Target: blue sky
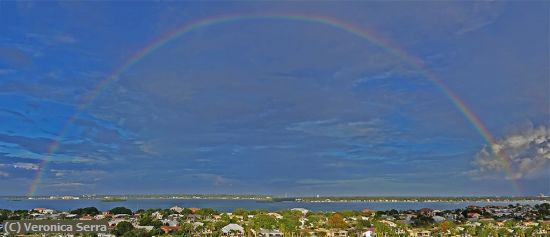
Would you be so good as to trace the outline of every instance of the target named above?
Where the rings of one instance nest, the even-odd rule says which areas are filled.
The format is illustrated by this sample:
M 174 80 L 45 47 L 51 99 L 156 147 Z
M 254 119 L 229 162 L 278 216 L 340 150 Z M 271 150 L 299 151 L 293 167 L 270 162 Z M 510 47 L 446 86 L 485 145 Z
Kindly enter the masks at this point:
M 550 157 L 549 4 L 545 2 L 332 2 L 264 3 L 242 2 L 46 2 L 2 2 L 0 9 L 0 194 L 26 194 L 37 171 L 43 168 L 43 175 L 36 194 L 217 193 L 257 193 L 277 195 L 524 195 L 550 194 Z M 201 28 L 170 41 L 122 73 L 117 81 L 105 87 L 96 99 L 71 123 L 63 136 L 58 135 L 85 97 L 103 80 L 134 53 L 162 35 L 191 21 L 227 14 L 276 14 L 289 12 L 334 18 L 379 34 L 410 55 L 418 58 L 469 106 L 496 139 L 497 149 L 511 160 L 513 173 L 506 172 L 505 164 L 488 149 L 487 142 L 438 87 L 419 70 L 396 55 L 353 34 L 318 23 L 270 19 L 257 19 L 228 22 Z M 53 153 L 48 153 L 48 147 L 58 139 L 61 146 Z M 43 159 L 51 160 L 46 167 L 39 166 Z M 522 190 L 515 190 L 511 182 L 517 182 Z

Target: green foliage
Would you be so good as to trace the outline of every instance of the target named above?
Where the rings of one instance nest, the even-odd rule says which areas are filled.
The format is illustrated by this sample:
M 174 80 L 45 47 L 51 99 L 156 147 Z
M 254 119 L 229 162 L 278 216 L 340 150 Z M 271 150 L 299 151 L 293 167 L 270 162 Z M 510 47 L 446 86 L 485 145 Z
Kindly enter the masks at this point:
M 126 237 L 152 237 L 153 235 L 152 233 L 145 231 L 147 230 L 139 229 L 134 229 L 134 230 L 127 232 L 121 236 Z
M 150 234 L 153 236 L 159 236 L 164 234 L 164 231 L 162 229 L 158 228 L 154 228 L 154 229 L 150 231 Z
M 361 212 L 360 211 L 352 210 L 345 210 L 337 212 L 344 217 L 349 217 L 361 215 Z
M 284 219 L 278 220 L 279 225 L 279 229 L 283 232 L 296 232 L 301 224 L 299 220 L 299 215 L 301 215 L 301 213 L 285 212 L 282 214 Z
M 142 214 L 138 220 L 139 225 L 143 226 L 147 226 L 151 225 L 151 224 L 153 220 L 153 219 L 150 214 L 149 214 L 143 213 L 145 214 Z
M 262 228 L 265 229 L 272 229 L 276 228 L 278 223 L 276 218 L 268 215 L 266 214 L 257 214 L 259 215 L 255 215 L 253 219 L 252 217 L 252 227 L 257 230 L 258 229 Z
M 357 229 L 367 228 L 372 226 L 372 223 L 370 221 L 366 220 L 358 220 L 355 225 Z
M 348 226 L 344 219 L 342 215 L 338 213 L 335 213 L 331 215 L 328 220 L 328 225 L 330 228 L 343 229 L 348 227 Z
M 269 213 L 269 211 L 264 209 L 254 209 L 250 211 L 249 210 L 249 214 L 254 215 L 260 214 L 264 214 Z
M 73 210 L 70 212 L 71 214 L 82 215 L 96 215 L 100 213 L 100 211 L 95 207 L 87 207 L 83 208 L 80 208 Z
M 158 220 L 154 220 L 148 225 L 155 227 L 155 228 L 159 228 L 163 225 L 162 221 Z
M 219 221 L 215 222 L 213 228 L 214 226 L 214 230 L 220 230 L 225 226 L 229 224 L 229 223 L 228 219 L 227 221 L 221 220 L 223 221 Z
M 196 213 L 197 214 L 205 216 L 207 216 L 219 214 L 220 213 L 215 210 L 211 208 L 201 208 L 203 209 L 199 209 Z
M 233 214 L 235 215 L 239 215 L 244 216 L 248 215 L 249 212 L 245 209 L 241 208 L 236 208 L 235 210 L 234 208 Z
M 132 211 L 130 209 L 123 207 L 116 207 L 112 209 L 111 208 L 110 213 L 114 215 L 121 214 L 125 214 L 132 215 Z
M 181 228 L 182 227 L 181 231 L 186 235 L 192 234 L 191 233 L 194 229 L 193 225 L 190 223 L 180 223 Z
M 187 215 L 193 214 L 193 211 L 191 209 L 185 208 L 184 208 L 180 214 Z
M 12 213 L 19 215 L 25 215 L 29 213 L 29 211 L 25 210 L 16 210 Z
M 535 205 L 535 209 L 536 209 L 540 216 L 550 216 L 550 203 L 545 203 L 538 205 L 540 204 Z
M 426 216 L 420 216 L 414 219 L 413 220 L 413 226 L 418 227 L 428 227 L 433 225 L 435 221 L 434 222 L 433 218 Z
M 149 213 L 146 212 L 142 214 L 138 220 L 139 225 L 144 226 L 153 226 L 156 228 L 158 228 L 164 224 L 159 220 L 154 219 Z
M 117 236 L 122 236 L 131 231 L 135 228 L 133 226 L 130 222 L 125 221 L 119 222 L 112 232 L 111 233 Z
M 433 236 L 456 236 L 468 233 L 472 236 L 515 236 L 522 237 L 533 236 L 536 229 L 549 229 L 550 225 L 539 222 L 544 219 L 543 214 L 550 212 L 550 203 L 534 205 L 534 211 L 525 206 L 512 206 L 512 211 L 524 214 L 506 217 L 497 220 L 508 219 L 501 228 L 496 228 L 493 221 L 480 221 L 481 225 L 466 225 L 466 220 L 461 218 L 460 214 L 471 212 L 481 213 L 486 216 L 495 217 L 489 208 L 473 208 L 442 211 L 446 214 L 457 214 L 459 219 L 452 221 L 444 221 L 437 224 L 430 216 L 421 216 L 412 218 L 412 226 L 418 229 L 428 229 L 432 231 Z M 278 229 L 285 233 L 285 236 L 297 236 L 300 232 L 300 219 L 305 215 L 298 211 L 284 210 L 276 211 L 284 218 L 278 219 L 268 214 L 267 210 L 258 209 L 254 210 L 249 210 L 238 208 L 234 210 L 233 214 L 243 216 L 244 222 L 238 219 L 222 213 L 220 221 L 215 221 L 212 215 L 219 213 L 212 208 L 204 208 L 196 212 L 203 217 L 198 220 L 205 224 L 196 228 L 190 223 L 184 221 L 180 223 L 181 230 L 171 233 L 172 236 L 190 236 L 198 234 L 202 230 L 209 230 L 213 232 L 212 236 L 219 236 L 221 228 L 230 223 L 236 223 L 243 226 L 248 234 L 253 229 Z M 399 211 L 395 210 L 381 211 L 377 212 L 378 216 L 365 220 L 361 219 L 366 213 L 348 210 L 336 212 L 310 212 L 306 214 L 306 227 L 315 230 L 320 228 L 341 229 L 348 229 L 350 236 L 357 236 L 364 228 L 374 227 L 376 233 L 380 236 L 397 236 L 396 229 L 407 230 L 411 226 L 401 219 L 396 221 L 397 227 L 392 227 L 388 224 L 381 221 L 381 215 L 390 216 L 417 214 L 417 210 Z M 121 222 L 111 232 L 117 236 L 130 237 L 148 237 L 165 235 L 159 227 L 164 224 L 151 215 L 157 211 L 166 216 L 174 212 L 168 209 L 141 209 L 138 221 L 139 225 L 155 227 L 149 232 L 139 229 L 134 229 L 129 222 Z M 12 211 L 0 208 L 0 222 L 12 218 L 18 218 L 29 219 L 29 212 L 25 210 Z M 70 212 L 78 215 L 95 214 L 100 214 L 96 207 L 85 207 Z M 123 207 L 116 207 L 110 211 L 114 214 L 132 214 L 131 210 Z M 523 221 L 530 219 L 541 224 L 536 227 L 523 227 Z M 183 213 L 188 214 L 192 212 L 188 209 L 184 209 Z M 354 221 L 346 222 L 348 217 L 353 217 Z M 247 215 L 255 215 L 249 219 Z
M 0 214 L 4 215 L 8 215 L 12 213 L 12 211 L 7 209 L 0 209 Z
M 147 212 L 143 209 L 139 209 L 134 213 L 141 214 Z

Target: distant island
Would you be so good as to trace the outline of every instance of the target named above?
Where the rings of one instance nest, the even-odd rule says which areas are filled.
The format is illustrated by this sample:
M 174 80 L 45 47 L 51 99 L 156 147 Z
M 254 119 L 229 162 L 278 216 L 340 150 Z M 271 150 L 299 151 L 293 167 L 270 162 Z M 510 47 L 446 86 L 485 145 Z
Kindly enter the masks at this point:
M 124 202 L 128 200 L 126 198 L 114 197 L 112 198 L 105 198 L 100 200 L 103 202 Z

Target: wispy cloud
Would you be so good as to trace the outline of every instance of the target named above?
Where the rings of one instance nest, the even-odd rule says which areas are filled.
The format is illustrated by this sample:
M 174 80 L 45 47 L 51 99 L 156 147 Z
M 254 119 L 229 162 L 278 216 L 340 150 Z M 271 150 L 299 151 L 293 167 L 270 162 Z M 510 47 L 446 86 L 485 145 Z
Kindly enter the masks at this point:
M 37 170 L 39 169 L 39 165 L 34 163 L 16 163 L 12 165 L 14 166 L 12 167 L 16 168 L 28 170 Z
M 502 3 L 491 1 L 478 1 L 471 4 L 469 8 L 463 8 L 461 13 L 458 18 L 461 27 L 455 32 L 456 35 L 460 35 L 464 34 L 484 28 L 494 23 L 499 19 L 502 9 Z
M 42 43 L 47 45 L 58 44 L 73 44 L 77 42 L 77 39 L 72 35 L 65 33 L 58 33 L 50 35 L 34 33 L 26 33 L 27 37 L 36 39 L 42 41 Z
M 353 137 L 366 136 L 378 131 L 379 125 L 383 122 L 379 119 L 373 119 L 365 121 L 352 121 L 348 122 L 332 119 L 330 120 L 323 120 L 307 121 L 295 123 L 287 127 L 288 130 L 295 131 L 299 131 L 313 135 L 335 137 Z

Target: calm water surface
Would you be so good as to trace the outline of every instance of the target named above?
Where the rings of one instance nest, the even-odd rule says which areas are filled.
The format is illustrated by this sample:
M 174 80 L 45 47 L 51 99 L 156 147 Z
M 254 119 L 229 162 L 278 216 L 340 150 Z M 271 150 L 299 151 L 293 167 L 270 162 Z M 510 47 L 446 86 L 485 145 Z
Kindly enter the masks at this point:
M 99 200 L 27 200 L 15 201 L 4 199 L 0 199 L 0 208 L 13 210 L 20 209 L 24 209 L 28 210 L 33 208 L 40 207 L 63 211 L 72 210 L 78 208 L 93 206 L 101 210 L 108 210 L 114 207 L 123 206 L 134 210 L 152 208 L 169 208 L 176 205 L 182 207 L 213 208 L 219 211 L 228 212 L 236 208 L 255 209 L 266 209 L 272 211 L 300 207 L 315 211 L 359 210 L 367 208 L 373 210 L 388 210 L 392 209 L 401 210 L 428 208 L 442 210 L 449 210 L 461 208 L 471 205 L 483 206 L 488 205 L 501 205 L 516 204 L 517 202 L 412 202 L 338 202 L 322 203 L 300 202 L 260 202 L 253 200 L 239 200 L 185 199 L 132 199 L 122 202 L 103 202 Z M 533 205 L 539 203 L 534 201 L 526 202 L 519 202 L 520 203 Z

